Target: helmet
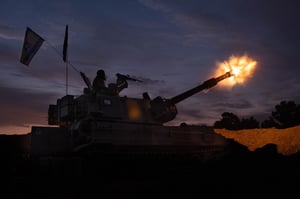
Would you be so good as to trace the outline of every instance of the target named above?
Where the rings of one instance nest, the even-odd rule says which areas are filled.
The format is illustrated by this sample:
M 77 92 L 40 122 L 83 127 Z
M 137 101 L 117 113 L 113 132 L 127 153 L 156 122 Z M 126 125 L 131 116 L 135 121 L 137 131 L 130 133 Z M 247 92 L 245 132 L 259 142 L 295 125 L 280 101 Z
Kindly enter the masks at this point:
M 106 76 L 104 70 L 101 69 L 97 71 L 97 76 L 101 77 L 102 79 L 106 80 Z

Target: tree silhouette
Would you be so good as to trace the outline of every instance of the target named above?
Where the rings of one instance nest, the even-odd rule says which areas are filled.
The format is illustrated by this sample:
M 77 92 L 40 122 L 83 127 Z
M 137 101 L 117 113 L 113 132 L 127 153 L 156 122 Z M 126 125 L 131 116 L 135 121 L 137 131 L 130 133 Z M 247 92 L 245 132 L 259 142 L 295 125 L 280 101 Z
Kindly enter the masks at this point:
M 234 114 L 230 112 L 225 112 L 221 114 L 222 118 L 220 121 L 216 121 L 214 124 L 214 128 L 223 128 L 231 130 L 236 130 L 240 129 L 240 119 Z
M 295 126 L 300 125 L 300 105 L 298 105 L 293 101 L 281 101 L 280 103 L 275 106 L 275 111 L 272 111 L 271 117 L 270 117 L 262 122 L 261 125 L 262 128 L 269 128 L 273 127 L 280 128 L 287 128 Z M 248 129 L 260 128 L 259 127 L 259 123 L 254 117 L 246 118 L 242 118 L 241 120 L 234 114 L 230 112 L 225 112 L 223 113 L 222 114 L 222 119 L 214 123 L 214 128 L 223 128 L 231 130 Z
M 298 125 L 300 124 L 300 106 L 298 105 L 293 101 L 281 101 L 280 104 L 276 105 L 275 107 L 275 111 L 272 111 L 272 115 L 275 120 L 275 121 L 279 123 L 279 128 L 286 128 Z
M 223 128 L 231 130 L 248 129 L 260 128 L 259 127 L 259 122 L 252 116 L 249 118 L 242 118 L 240 121 L 239 117 L 234 114 L 230 112 L 224 112 L 222 115 L 222 119 L 214 123 L 214 128 Z
M 252 116 L 249 118 L 243 118 L 240 123 L 240 128 L 243 129 L 252 129 L 259 128 L 259 122 Z
M 279 128 L 279 123 L 278 123 L 271 117 L 267 118 L 269 119 L 264 120 L 261 124 L 261 128 L 270 128 L 274 127 Z

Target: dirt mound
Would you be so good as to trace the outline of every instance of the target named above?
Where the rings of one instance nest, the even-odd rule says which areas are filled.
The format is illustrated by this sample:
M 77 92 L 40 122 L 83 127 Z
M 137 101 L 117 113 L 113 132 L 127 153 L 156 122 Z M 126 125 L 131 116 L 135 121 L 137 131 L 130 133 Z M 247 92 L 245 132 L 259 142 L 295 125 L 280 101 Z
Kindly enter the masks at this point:
M 252 129 L 236 130 L 218 129 L 214 129 L 215 132 L 224 136 L 227 138 L 231 138 L 244 145 L 247 146 L 250 151 L 253 151 L 264 146 L 268 144 L 273 144 L 277 145 L 278 153 L 285 155 L 289 155 L 294 154 L 300 152 L 300 125 L 295 127 L 287 128 L 288 129 L 265 128 Z

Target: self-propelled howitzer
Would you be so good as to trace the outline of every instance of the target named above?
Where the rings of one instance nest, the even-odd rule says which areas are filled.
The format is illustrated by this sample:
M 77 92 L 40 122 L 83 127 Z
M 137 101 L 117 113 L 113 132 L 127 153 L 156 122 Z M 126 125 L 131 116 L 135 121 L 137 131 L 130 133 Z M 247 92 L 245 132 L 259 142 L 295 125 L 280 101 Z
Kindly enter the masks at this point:
M 48 111 L 48 125 L 56 125 L 56 127 L 32 127 L 31 146 L 31 155 L 47 155 L 70 152 L 87 151 L 92 149 L 107 153 L 127 153 L 131 154 L 140 153 L 175 153 L 202 154 L 206 155 L 219 150 L 223 151 L 223 147 L 227 145 L 227 140 L 222 136 L 215 133 L 212 128 L 197 126 L 168 126 L 163 124 L 174 119 L 177 114 L 176 104 L 188 98 L 197 93 L 215 86 L 218 82 L 231 76 L 230 71 L 218 77 L 209 79 L 200 85 L 193 88 L 171 98 L 166 99 L 159 96 L 153 99 L 150 98 L 147 92 L 143 93 L 143 98 L 136 98 L 124 96 L 120 96 L 118 92 L 104 92 L 96 93 L 91 89 L 91 85 L 88 78 L 82 74 L 88 87 L 84 89 L 83 94 L 78 96 L 70 95 L 57 99 L 56 104 L 50 104 Z M 122 75 L 116 75 L 126 80 L 137 80 L 127 75 Z M 110 88 L 116 88 L 116 85 L 111 85 Z

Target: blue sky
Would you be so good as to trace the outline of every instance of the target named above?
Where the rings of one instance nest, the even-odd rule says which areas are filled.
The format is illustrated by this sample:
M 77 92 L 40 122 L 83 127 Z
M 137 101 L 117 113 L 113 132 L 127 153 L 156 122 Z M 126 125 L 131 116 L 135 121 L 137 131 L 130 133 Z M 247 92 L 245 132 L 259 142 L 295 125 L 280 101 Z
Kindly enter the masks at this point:
M 69 36 L 68 57 L 73 66 L 82 71 L 91 79 L 95 78 L 96 71 L 101 68 L 105 70 L 108 77 L 107 83 L 114 82 L 116 73 L 129 74 L 144 79 L 143 83 L 128 82 L 130 87 L 120 93 L 124 96 L 141 97 L 146 90 L 152 98 L 159 96 L 170 98 L 195 86 L 212 77 L 216 68 L 216 63 L 227 60 L 231 55 L 240 56 L 246 54 L 257 61 L 258 65 L 252 78 L 244 84 L 225 89 L 218 85 L 207 92 L 201 92 L 178 104 L 178 117 L 169 125 L 178 124 L 182 122 L 211 125 L 221 118 L 221 114 L 226 111 L 234 113 L 240 117 L 254 117 L 260 120 L 269 118 L 275 105 L 284 100 L 292 100 L 299 104 L 300 100 L 299 92 L 300 84 L 299 74 L 300 18 L 298 1 L 277 1 L 255 0 L 251 1 L 183 0 L 136 0 L 124 1 L 120 0 L 82 1 L 61 0 L 57 1 L 32 0 L 24 1 L 2 0 L 0 8 L 0 89 L 1 96 L 0 133 L 28 133 L 32 125 L 46 125 L 48 105 L 53 103 L 65 94 L 65 65 L 61 56 L 63 44 L 65 25 L 69 26 Z M 29 27 L 46 40 L 29 65 L 25 66 L 19 62 L 26 28 Z M 80 95 L 85 85 L 79 74 L 70 67 L 69 74 L 69 94 Z

